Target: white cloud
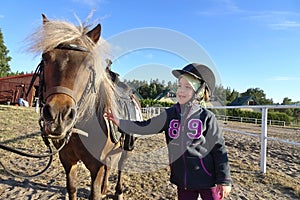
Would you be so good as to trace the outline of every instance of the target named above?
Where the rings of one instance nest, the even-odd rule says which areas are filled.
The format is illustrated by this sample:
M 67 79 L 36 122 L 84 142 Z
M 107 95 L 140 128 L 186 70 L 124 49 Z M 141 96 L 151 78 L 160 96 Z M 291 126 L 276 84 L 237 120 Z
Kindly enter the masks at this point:
M 223 6 L 226 11 L 233 13 L 244 12 L 236 5 L 235 4 L 232 0 L 218 0 L 219 3 L 220 1 L 221 6 Z
M 107 0 L 73 0 L 73 2 L 85 4 L 89 6 L 95 6 L 99 4 L 107 2 Z
M 0 18 L 4 18 L 4 15 L 0 14 Z
M 241 18 L 251 20 L 256 22 L 262 24 L 267 27 L 276 30 L 282 30 L 298 28 L 300 27 L 300 13 L 282 10 L 244 10 L 237 5 L 234 0 L 211 0 L 207 7 L 202 9 L 197 12 L 197 14 L 202 15 L 210 16 L 221 15 L 241 15 Z
M 197 14 L 202 15 L 221 15 L 232 14 L 243 13 L 244 11 L 245 10 L 241 10 L 234 2 L 235 1 L 229 0 L 213 0 L 215 1 L 211 1 L 212 5 L 210 8 L 205 8 L 205 11 L 198 11 Z
M 298 13 L 286 11 L 263 11 L 259 12 L 248 12 L 251 14 L 245 18 L 262 23 L 268 26 L 269 28 L 277 30 L 282 30 L 300 27 L 300 14 Z
M 285 20 L 285 21 L 278 23 L 270 24 L 270 27 L 274 29 L 279 29 L 283 30 L 284 29 L 295 28 L 300 27 L 300 22 Z
M 274 76 L 276 77 L 272 77 L 268 80 L 273 81 L 284 81 L 299 80 L 300 78 L 299 77 L 295 77 L 281 76 Z

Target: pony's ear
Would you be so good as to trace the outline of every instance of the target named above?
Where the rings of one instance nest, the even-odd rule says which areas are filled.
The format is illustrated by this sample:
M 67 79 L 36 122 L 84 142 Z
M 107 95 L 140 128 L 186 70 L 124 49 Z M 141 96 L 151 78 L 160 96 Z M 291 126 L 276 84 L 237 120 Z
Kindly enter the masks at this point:
M 100 37 L 101 33 L 101 26 L 99 23 L 97 26 L 87 33 L 87 36 L 91 38 L 94 43 L 97 43 Z
M 43 24 L 48 23 L 46 22 L 50 22 L 49 21 L 45 14 L 42 14 L 42 16 Z

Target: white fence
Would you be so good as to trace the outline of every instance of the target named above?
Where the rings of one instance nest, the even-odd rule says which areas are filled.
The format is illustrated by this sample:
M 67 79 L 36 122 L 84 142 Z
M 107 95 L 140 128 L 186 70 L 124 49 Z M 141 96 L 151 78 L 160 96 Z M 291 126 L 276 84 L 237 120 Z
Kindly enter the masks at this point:
M 262 124 L 262 120 L 260 119 L 254 118 L 242 117 L 232 116 L 220 115 L 216 115 L 216 116 L 218 120 L 227 121 L 232 121 L 244 123 L 261 124 Z M 286 122 L 285 121 L 275 120 L 267 120 L 267 124 L 270 125 L 282 126 L 284 127 L 286 126 Z
M 262 173 L 266 173 L 267 151 L 267 140 L 271 140 L 278 141 L 284 143 L 300 146 L 299 142 L 290 141 L 277 138 L 269 137 L 268 136 L 268 125 L 275 125 L 273 124 L 285 126 L 285 122 L 281 121 L 269 120 L 267 119 L 268 113 L 268 109 L 279 109 L 296 108 L 300 109 L 300 105 L 265 105 L 263 106 L 222 106 L 210 107 L 207 109 L 211 108 L 216 109 L 241 109 L 245 108 L 260 109 L 262 113 L 262 117 L 260 120 L 256 119 L 256 121 L 252 118 L 242 118 L 236 119 L 242 122 L 249 122 L 250 119 L 255 121 L 253 122 L 256 123 L 261 124 L 261 130 L 260 139 L 261 143 L 260 150 L 260 169 Z M 148 107 L 142 109 L 143 114 L 145 114 L 147 118 L 157 115 L 163 110 L 166 108 L 164 107 Z M 259 137 L 257 134 L 255 134 L 244 132 L 237 130 L 227 129 L 229 128 L 223 128 L 223 130 L 229 131 L 250 136 Z M 227 116 L 227 117 L 223 115 L 224 116 L 218 116 L 224 119 L 221 120 L 228 120 L 230 119 L 228 118 L 233 116 Z

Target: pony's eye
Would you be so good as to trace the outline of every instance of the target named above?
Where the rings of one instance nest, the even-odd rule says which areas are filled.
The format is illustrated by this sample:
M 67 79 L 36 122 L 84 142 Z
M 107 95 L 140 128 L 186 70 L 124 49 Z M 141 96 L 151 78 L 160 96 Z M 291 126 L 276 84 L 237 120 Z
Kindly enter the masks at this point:
M 45 52 L 47 53 L 43 53 L 42 58 L 42 62 L 43 60 L 44 64 L 47 64 L 50 60 L 51 62 L 51 52 Z
M 45 52 L 42 56 L 42 58 L 43 62 L 47 62 L 49 58 L 47 57 L 49 57 Z

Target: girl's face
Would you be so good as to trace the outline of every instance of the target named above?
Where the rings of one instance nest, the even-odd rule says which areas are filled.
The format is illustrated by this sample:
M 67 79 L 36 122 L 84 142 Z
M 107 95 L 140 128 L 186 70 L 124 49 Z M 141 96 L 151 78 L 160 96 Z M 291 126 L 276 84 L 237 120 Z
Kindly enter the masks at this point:
M 186 104 L 195 94 L 195 93 L 192 87 L 188 81 L 183 77 L 179 79 L 177 93 L 176 91 L 176 96 L 178 100 L 179 104 Z

